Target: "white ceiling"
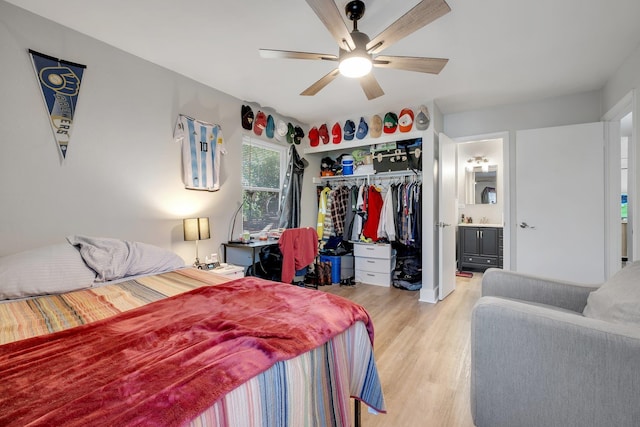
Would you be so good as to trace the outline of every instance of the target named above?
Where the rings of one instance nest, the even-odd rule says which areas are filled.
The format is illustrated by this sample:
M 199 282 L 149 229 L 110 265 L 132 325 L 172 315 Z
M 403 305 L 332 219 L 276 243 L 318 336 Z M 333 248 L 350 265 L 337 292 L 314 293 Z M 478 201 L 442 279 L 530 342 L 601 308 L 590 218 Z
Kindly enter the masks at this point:
M 368 102 L 358 82 L 341 76 L 313 97 L 302 97 L 299 93 L 335 67 L 335 63 L 321 61 L 260 59 L 257 49 L 264 48 L 338 54 L 334 39 L 303 0 L 117 0 L 101 1 L 73 0 L 7 0 L 16 5 L 241 99 L 274 108 L 280 113 L 310 124 L 324 122 L 329 118 L 382 113 L 435 100 L 444 114 L 599 89 L 640 43 L 640 0 L 448 0 L 451 12 L 385 50 L 383 54 L 450 58 L 449 63 L 439 75 L 434 75 L 387 69 L 374 69 L 374 73 L 386 95 Z M 357 27 L 372 38 L 416 4 L 418 0 L 365 0 L 367 11 Z M 341 12 L 347 0 L 335 0 Z

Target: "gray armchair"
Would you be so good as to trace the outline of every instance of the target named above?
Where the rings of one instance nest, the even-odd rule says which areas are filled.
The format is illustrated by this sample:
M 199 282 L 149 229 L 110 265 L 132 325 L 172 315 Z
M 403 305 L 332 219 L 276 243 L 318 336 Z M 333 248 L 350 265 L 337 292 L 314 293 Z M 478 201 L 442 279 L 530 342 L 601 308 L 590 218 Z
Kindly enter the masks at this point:
M 471 332 L 471 409 L 474 422 L 478 427 L 629 426 L 640 426 L 640 326 L 585 316 L 585 306 L 592 303 L 591 293 L 601 287 L 558 281 L 489 268 L 485 273 L 482 284 L 482 296 L 473 309 Z M 624 273 L 611 282 L 625 282 L 624 286 L 640 287 L 640 265 Z M 611 291 L 604 296 L 611 300 Z

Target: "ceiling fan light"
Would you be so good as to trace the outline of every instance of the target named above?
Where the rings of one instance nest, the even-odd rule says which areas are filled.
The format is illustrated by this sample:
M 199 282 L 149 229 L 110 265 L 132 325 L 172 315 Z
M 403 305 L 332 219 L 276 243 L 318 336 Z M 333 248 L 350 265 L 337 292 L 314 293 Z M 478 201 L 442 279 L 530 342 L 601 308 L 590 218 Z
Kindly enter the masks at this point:
M 355 55 L 350 55 L 340 61 L 339 68 L 340 73 L 345 76 L 351 78 L 358 78 L 368 74 L 372 68 L 372 64 L 371 59 L 365 56 Z

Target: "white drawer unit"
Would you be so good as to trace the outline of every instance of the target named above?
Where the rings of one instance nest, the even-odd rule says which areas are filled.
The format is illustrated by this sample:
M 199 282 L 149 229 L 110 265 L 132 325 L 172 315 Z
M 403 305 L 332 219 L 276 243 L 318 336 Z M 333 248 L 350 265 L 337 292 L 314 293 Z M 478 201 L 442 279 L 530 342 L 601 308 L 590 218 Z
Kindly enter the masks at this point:
M 354 259 L 355 281 L 362 283 L 383 286 L 390 286 L 392 279 L 392 272 L 395 267 L 395 255 L 390 244 L 380 244 L 358 243 L 354 242 Z

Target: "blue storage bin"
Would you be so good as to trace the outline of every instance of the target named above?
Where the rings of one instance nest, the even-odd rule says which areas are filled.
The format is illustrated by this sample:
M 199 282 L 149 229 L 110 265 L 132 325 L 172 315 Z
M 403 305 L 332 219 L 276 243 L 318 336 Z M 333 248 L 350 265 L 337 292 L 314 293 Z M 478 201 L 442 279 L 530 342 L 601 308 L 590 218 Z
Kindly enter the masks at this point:
M 320 262 L 331 262 L 331 279 L 332 283 L 340 283 L 341 279 L 341 256 L 320 255 Z

